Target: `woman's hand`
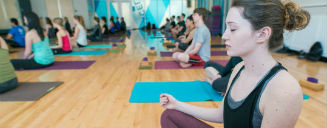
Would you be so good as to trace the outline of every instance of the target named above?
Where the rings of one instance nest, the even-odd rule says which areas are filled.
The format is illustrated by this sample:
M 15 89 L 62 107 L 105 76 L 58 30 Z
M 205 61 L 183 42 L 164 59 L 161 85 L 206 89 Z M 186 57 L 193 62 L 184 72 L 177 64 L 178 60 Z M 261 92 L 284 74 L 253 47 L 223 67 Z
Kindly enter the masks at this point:
M 179 101 L 175 99 L 172 95 L 166 94 L 161 94 L 160 97 L 160 105 L 165 108 L 168 109 L 176 109 L 178 104 L 179 104 Z

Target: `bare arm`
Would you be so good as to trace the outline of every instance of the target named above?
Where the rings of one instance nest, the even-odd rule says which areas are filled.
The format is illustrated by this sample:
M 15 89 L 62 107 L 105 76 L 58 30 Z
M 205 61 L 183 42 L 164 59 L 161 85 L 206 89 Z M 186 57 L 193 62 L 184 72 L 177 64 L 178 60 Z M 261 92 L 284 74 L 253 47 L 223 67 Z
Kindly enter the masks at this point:
M 25 43 L 24 59 L 28 59 L 32 57 L 33 56 L 32 51 L 32 38 L 31 37 L 33 36 L 31 32 L 28 32 L 25 37 L 25 41 L 26 45 Z
M 188 53 L 191 54 L 197 54 L 202 46 L 202 43 L 196 43 L 194 48 L 189 51 Z
M 62 33 L 61 32 L 57 32 L 56 37 L 57 35 L 58 43 L 56 46 L 51 47 L 52 49 L 61 48 L 62 48 L 63 44 L 62 39 Z
M 172 96 L 168 94 L 161 94 L 160 97 L 160 105 L 168 109 L 174 109 L 185 113 L 201 119 L 209 121 L 218 123 L 222 123 L 223 121 L 223 103 L 221 104 L 219 108 L 210 108 L 200 107 L 196 106 L 181 102 L 177 100 Z
M 7 34 L 6 39 L 12 39 L 12 34 Z
M 293 128 L 295 125 L 301 111 L 303 99 L 303 94 L 301 88 L 296 80 L 285 71 L 280 71 L 282 72 L 278 73 L 278 77 L 272 79 L 271 81 L 271 85 L 268 85 L 264 92 L 262 96 L 263 101 L 259 101 L 263 103 L 263 107 L 262 112 L 263 118 L 261 126 L 263 128 L 269 128 L 273 127 L 284 128 Z
M 75 27 L 75 32 L 72 38 L 72 40 L 76 40 L 78 38 L 80 31 L 81 30 L 77 27 Z
M 188 43 L 193 39 L 193 35 L 194 31 L 193 29 L 189 34 L 187 38 L 185 40 L 185 38 L 181 40 L 183 44 L 184 43 Z
M 2 37 L 0 37 L 0 45 L 2 49 L 8 50 L 9 49 L 7 43 L 6 45 L 5 39 L 4 41 Z

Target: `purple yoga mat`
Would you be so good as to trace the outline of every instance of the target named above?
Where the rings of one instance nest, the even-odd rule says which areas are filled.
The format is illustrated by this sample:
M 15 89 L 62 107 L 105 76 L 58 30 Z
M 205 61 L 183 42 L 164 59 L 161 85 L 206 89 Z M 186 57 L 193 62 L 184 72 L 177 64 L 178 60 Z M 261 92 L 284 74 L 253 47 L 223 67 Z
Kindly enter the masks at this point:
M 211 51 L 211 56 L 227 56 L 227 52 L 225 51 Z M 172 56 L 172 52 L 160 52 L 160 56 L 163 57 L 171 57 Z
M 94 63 L 96 61 L 56 61 L 50 66 L 45 68 L 37 69 L 28 69 L 31 70 L 60 70 L 77 69 L 86 69 Z M 15 69 L 18 71 L 22 71 L 24 69 Z
M 184 69 L 175 61 L 155 61 L 155 69 Z M 220 64 L 224 66 L 228 63 L 229 60 L 212 60 L 212 61 Z M 193 67 L 185 68 L 186 69 L 199 69 L 204 67 L 202 66 L 191 66 Z

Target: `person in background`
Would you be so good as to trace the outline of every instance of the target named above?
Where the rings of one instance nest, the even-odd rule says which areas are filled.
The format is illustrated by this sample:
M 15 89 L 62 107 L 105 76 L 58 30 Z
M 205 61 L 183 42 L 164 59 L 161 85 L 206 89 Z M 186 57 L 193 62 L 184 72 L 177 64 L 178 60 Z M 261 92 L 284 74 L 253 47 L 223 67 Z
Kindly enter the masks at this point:
M 107 21 L 106 17 L 101 17 L 101 21 L 102 27 L 101 29 L 103 37 L 108 37 L 109 33 L 108 24 L 107 26 Z
M 71 38 L 72 46 L 75 47 L 83 47 L 87 46 L 88 42 L 87 41 L 87 36 L 85 27 L 84 20 L 82 16 L 75 15 L 73 19 L 73 20 L 75 24 L 75 28 L 73 37 Z
M 64 17 L 64 24 L 65 28 L 71 36 L 72 35 L 73 35 L 72 31 L 71 26 L 67 17 Z
M 44 68 L 50 66 L 54 63 L 54 56 L 52 51 L 49 45 L 49 40 L 48 38 L 41 27 L 39 17 L 33 12 L 29 12 L 24 15 L 24 21 L 28 28 L 25 38 L 26 45 L 25 46 L 24 56 L 23 59 L 14 59 L 10 61 L 13 65 L 15 69 L 35 69 Z
M 11 29 L 10 29 L 5 41 L 12 47 L 25 47 L 25 29 L 21 26 L 19 24 L 17 19 L 15 18 L 11 18 L 10 21 L 10 25 L 12 26 Z
M 95 24 L 92 31 L 87 37 L 88 40 L 95 41 L 102 41 L 102 33 L 100 25 L 100 21 L 98 17 L 94 17 L 93 19 L 93 23 Z
M 120 26 L 121 30 L 122 32 L 123 30 L 123 32 L 127 30 L 125 20 L 124 22 L 124 17 L 121 17 L 121 23 L 120 24 L 121 28 Z
M 54 20 L 53 19 L 54 27 L 58 29 L 57 36 L 57 45 L 52 47 L 51 47 L 54 54 L 61 54 L 68 53 L 72 52 L 72 44 L 71 44 L 69 32 L 67 30 L 66 31 L 64 26 L 63 23 L 64 22 L 62 18 L 56 18 Z
M 53 27 L 53 24 L 50 18 L 48 17 L 46 17 L 46 31 L 48 38 L 52 39 L 55 38 L 56 38 L 56 34 L 57 30 Z
M 116 22 L 115 23 L 116 27 L 116 31 L 119 32 L 121 29 L 121 25 L 119 21 L 119 17 L 116 17 Z

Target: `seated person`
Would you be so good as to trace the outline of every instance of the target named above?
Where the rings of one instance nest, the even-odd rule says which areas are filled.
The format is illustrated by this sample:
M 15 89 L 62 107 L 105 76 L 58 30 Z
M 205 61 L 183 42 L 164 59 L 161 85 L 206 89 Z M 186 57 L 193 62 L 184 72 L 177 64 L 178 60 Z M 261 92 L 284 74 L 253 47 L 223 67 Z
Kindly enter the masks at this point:
M 69 35 L 73 35 L 72 29 L 68 19 L 67 17 L 64 17 L 64 24 L 65 28 L 69 34 Z
M 127 30 L 126 25 L 126 24 L 123 17 L 121 17 L 121 21 L 120 25 L 121 31 L 126 31 Z
M 21 26 L 19 24 L 16 18 L 11 18 L 10 20 L 10 24 L 12 27 L 9 32 L 7 36 L 5 41 L 12 47 L 24 47 L 25 45 L 25 29 Z
M 107 21 L 106 17 L 101 17 L 101 22 L 102 26 L 101 30 L 103 37 L 107 37 L 109 34 L 109 30 L 107 25 Z
M 160 28 L 161 31 L 168 31 L 169 30 L 170 22 L 170 21 L 167 17 L 166 19 L 166 23 L 162 26 Z
M 46 17 L 46 32 L 49 39 L 57 38 L 56 37 L 57 30 L 53 27 L 53 24 L 50 18 L 48 17 Z
M 191 44 L 193 39 L 193 35 L 195 26 L 193 20 L 192 15 L 188 17 L 186 21 L 186 25 L 187 29 L 184 34 L 185 35 L 180 36 L 176 43 L 175 42 L 176 47 L 173 50 L 173 52 L 181 52 L 186 50 Z
M 6 43 L 3 39 L 4 38 L 0 37 L 0 94 L 6 92 L 15 88 L 17 88 L 16 87 L 18 83 L 17 77 L 15 73 L 15 71 L 11 63 L 10 64 L 9 55 L 8 47 Z
M 119 21 L 119 17 L 116 17 L 116 21 L 115 25 L 117 25 L 115 27 L 117 32 L 121 31 L 121 25 Z
M 227 87 L 227 85 L 233 69 L 237 64 L 243 61 L 242 58 L 238 57 L 231 57 L 231 58 L 228 63 L 225 67 L 217 63 L 213 62 L 210 61 L 205 63 L 204 68 L 207 73 L 210 76 L 207 80 L 212 86 L 215 90 L 224 94 L 225 94 Z
M 73 37 L 71 39 L 71 43 L 72 43 L 74 47 L 83 47 L 87 46 L 88 42 L 87 44 L 87 36 L 85 28 L 84 21 L 82 16 L 74 16 L 74 19 L 73 20 L 75 24 L 75 28 Z
M 70 41 L 70 37 L 68 31 L 65 30 L 63 24 L 63 20 L 60 18 L 55 18 L 53 22 L 54 22 L 54 27 L 58 29 L 57 36 L 57 45 L 52 47 L 51 47 L 54 54 L 59 54 L 68 53 L 72 52 L 72 46 Z
M 204 24 L 204 20 L 207 15 L 207 11 L 200 11 L 201 13 L 196 12 L 193 14 L 193 18 L 195 25 L 195 29 L 193 37 L 193 40 L 191 44 L 185 51 L 186 52 L 175 52 L 173 55 L 173 59 L 178 62 L 179 62 L 181 67 L 185 68 L 193 66 L 203 66 L 210 58 L 210 45 L 209 43 L 211 36 L 210 32 L 206 25 Z
M 172 29 L 176 27 L 175 16 L 172 16 L 170 20 L 171 23 L 169 27 L 169 31 L 170 33 Z
M 95 25 L 93 28 L 93 30 L 87 37 L 88 40 L 95 41 L 100 41 L 102 40 L 102 36 L 101 29 L 99 22 L 99 18 L 95 17 L 94 16 L 93 22 Z
M 33 12 L 27 12 L 24 17 L 24 21 L 28 28 L 28 32 L 27 32 L 25 37 L 26 41 L 24 56 L 24 59 L 14 59 L 10 61 L 13 65 L 15 69 L 37 69 L 47 67 L 53 64 L 54 62 L 54 56 L 52 51 L 50 47 L 49 46 L 49 39 L 44 35 L 46 35 L 43 31 L 42 26 L 41 28 L 39 17 Z
M 111 35 L 115 33 L 116 31 L 116 25 L 113 18 L 110 19 L 109 30 L 109 35 Z

